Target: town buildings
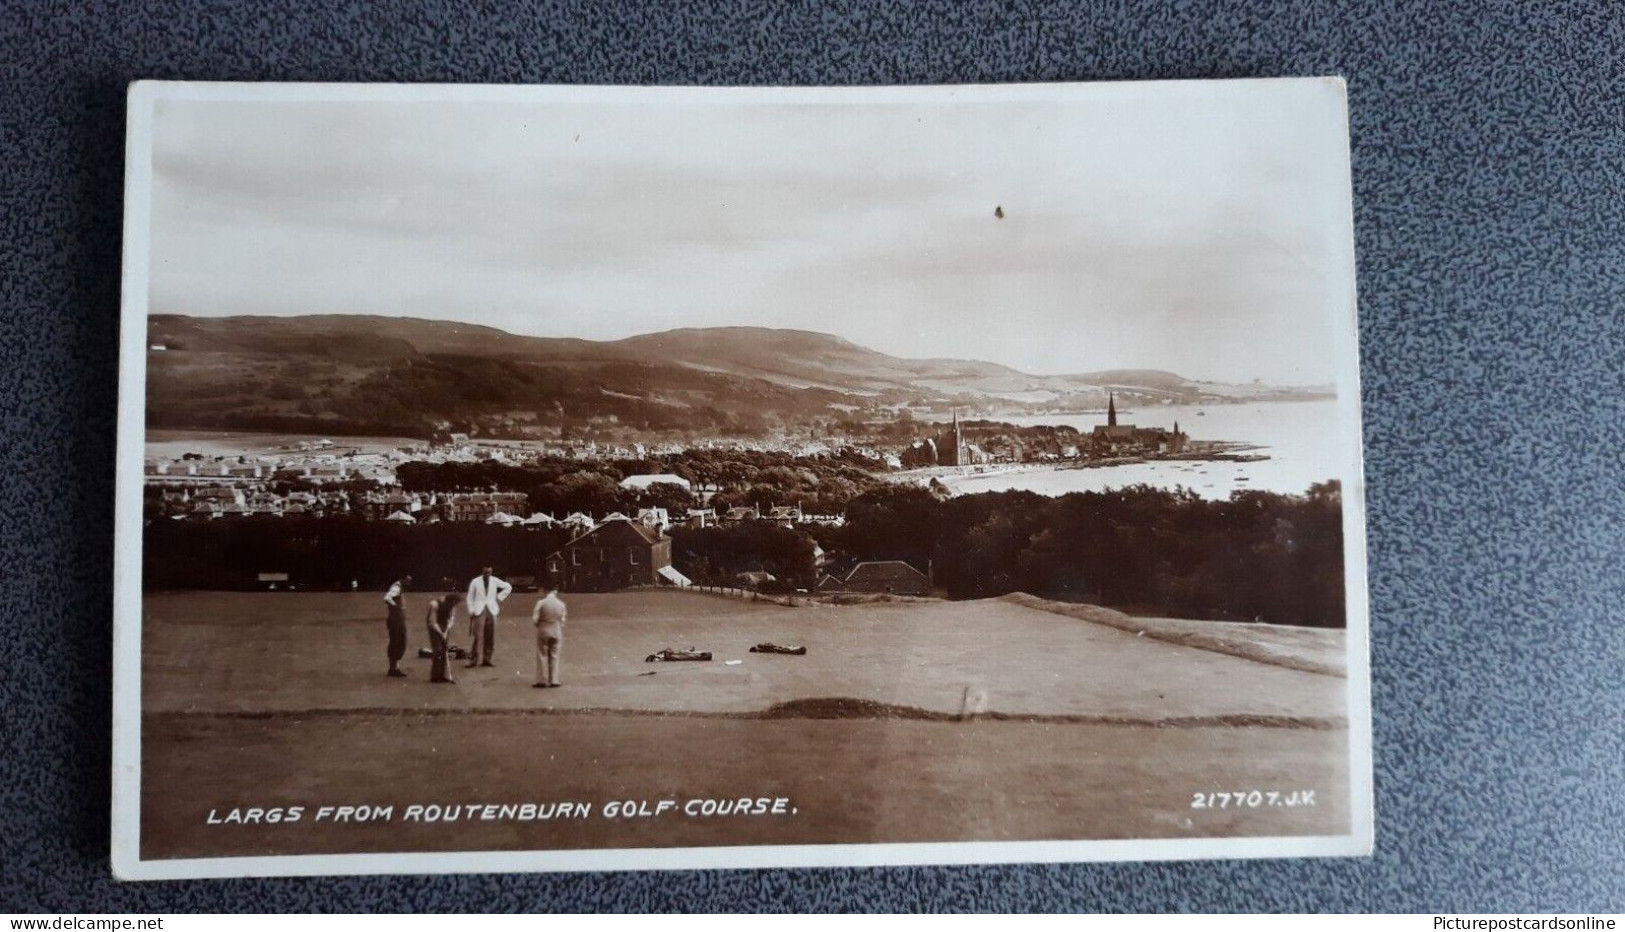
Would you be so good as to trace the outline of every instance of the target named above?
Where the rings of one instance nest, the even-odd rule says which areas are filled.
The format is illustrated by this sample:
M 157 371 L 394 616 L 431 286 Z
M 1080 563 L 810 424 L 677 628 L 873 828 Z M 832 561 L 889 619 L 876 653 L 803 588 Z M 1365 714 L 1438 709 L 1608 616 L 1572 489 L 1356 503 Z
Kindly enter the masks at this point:
M 279 493 L 271 490 L 263 483 L 236 485 L 201 485 L 162 489 L 151 501 L 158 517 L 210 519 L 234 517 L 347 517 L 378 521 L 389 520 L 428 523 L 437 522 L 542 523 L 521 518 L 529 496 L 516 492 L 447 493 L 408 493 L 398 488 L 361 492 L 334 489 L 302 490 Z
M 677 486 L 686 491 L 691 491 L 691 483 L 681 476 L 673 474 L 646 474 L 628 476 L 619 484 L 623 489 L 645 491 L 654 486 L 661 484 L 668 484 Z
M 1106 425 L 1095 425 L 1090 437 L 1097 447 L 1114 453 L 1126 449 L 1136 452 L 1183 453 L 1188 437 L 1180 431 L 1176 421 L 1171 431 L 1158 428 L 1141 428 L 1131 424 L 1119 424 L 1115 404 L 1115 394 L 1110 392 Z
M 607 591 L 632 586 L 666 584 L 686 585 L 688 581 L 671 567 L 671 539 L 624 516 L 603 522 L 574 538 L 562 548 L 546 558 L 545 565 L 548 576 L 568 591 Z
M 934 466 L 964 466 L 988 463 L 990 458 L 987 453 L 974 444 L 965 442 L 957 411 L 953 413 L 951 427 L 937 435 L 914 442 L 900 457 L 901 465 L 907 468 Z

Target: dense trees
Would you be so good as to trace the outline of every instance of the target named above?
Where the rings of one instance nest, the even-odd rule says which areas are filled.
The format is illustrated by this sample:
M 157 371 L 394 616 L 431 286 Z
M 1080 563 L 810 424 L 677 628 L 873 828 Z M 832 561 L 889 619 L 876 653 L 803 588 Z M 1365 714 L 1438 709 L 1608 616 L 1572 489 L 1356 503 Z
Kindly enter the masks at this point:
M 1343 562 L 1340 490 L 1330 482 L 1300 496 L 1244 491 L 1225 501 L 1205 501 L 1191 492 L 1139 487 L 1110 493 L 1076 493 L 1054 498 L 1023 492 L 988 493 L 941 500 L 923 489 L 887 488 L 872 491 L 851 502 L 846 527 L 815 531 L 824 547 L 855 560 L 905 559 L 922 570 L 931 566 L 937 583 L 953 598 L 979 598 L 1016 591 L 1189 618 L 1260 620 L 1275 623 L 1338 627 L 1344 624 Z
M 764 571 L 773 575 L 787 587 L 811 585 L 816 571 L 814 556 L 815 541 L 806 531 L 790 529 L 764 522 L 748 522 L 733 526 L 702 529 L 676 528 L 672 530 L 674 567 L 699 584 L 733 585 L 737 574 L 752 571 Z
M 402 464 L 397 470 L 398 481 L 410 492 L 450 492 L 498 489 L 527 493 L 530 510 L 560 515 L 578 510 L 599 516 L 612 511 L 632 512 L 638 507 L 665 507 L 675 515 L 702 502 L 693 490 L 705 484 L 721 489 L 711 504 L 721 510 L 734 505 L 800 505 L 809 513 L 840 514 L 851 500 L 882 482 L 861 467 L 876 465 L 850 450 L 819 457 L 799 457 L 786 453 L 740 450 L 713 451 L 700 449 L 643 458 L 605 461 L 542 456 L 523 468 L 493 461 Z M 619 484 L 627 475 L 670 473 L 690 481 L 691 490 L 674 483 L 656 483 L 645 489 L 621 489 Z
M 302 588 L 348 588 L 354 580 L 360 587 L 381 589 L 404 572 L 414 576 L 420 589 L 434 588 L 444 578 L 465 583 L 483 565 L 493 565 L 501 575 L 540 576 L 544 557 L 564 544 L 568 535 L 561 530 L 507 528 L 474 523 L 452 523 L 418 526 L 344 518 L 288 518 L 235 519 L 202 522 L 158 520 L 146 527 L 143 560 L 144 585 L 151 589 L 235 589 L 264 588 L 256 580 L 259 573 L 287 573 L 290 582 Z
M 944 497 L 925 488 L 871 483 L 845 504 L 846 526 L 785 528 L 764 521 L 700 530 L 673 528 L 673 564 L 696 581 L 727 583 L 741 571 L 766 570 L 793 586 L 815 582 L 814 542 L 838 559 L 837 571 L 862 560 L 902 559 L 933 574 L 936 584 L 952 598 L 982 598 L 1016 591 L 1178 617 L 1340 627 L 1344 621 L 1342 506 L 1337 483 L 1318 485 L 1299 497 L 1248 490 L 1223 501 L 1207 501 L 1188 491 L 1139 487 L 1107 493 L 1077 493 L 1051 498 L 1023 491 Z M 146 528 L 145 583 L 154 588 L 231 588 L 252 586 L 258 572 L 286 572 L 301 585 L 347 587 L 352 579 L 373 588 L 406 571 L 425 581 L 466 575 L 485 562 L 517 575 L 536 575 L 545 556 L 565 543 L 565 532 L 453 523 L 406 527 L 354 519 L 255 518 L 204 522 L 157 519 Z M 531 487 L 545 510 L 627 510 L 627 496 L 649 495 L 674 506 L 684 489 L 663 485 L 642 494 L 619 488 L 618 473 L 593 470 L 573 461 L 560 461 L 557 476 Z M 783 502 L 786 486 L 816 494 L 850 480 L 839 466 L 780 462 L 750 466 L 726 459 L 710 466 L 744 484 L 738 496 L 768 488 Z M 470 464 L 461 471 L 440 467 L 413 477 L 419 488 L 482 482 L 510 466 Z

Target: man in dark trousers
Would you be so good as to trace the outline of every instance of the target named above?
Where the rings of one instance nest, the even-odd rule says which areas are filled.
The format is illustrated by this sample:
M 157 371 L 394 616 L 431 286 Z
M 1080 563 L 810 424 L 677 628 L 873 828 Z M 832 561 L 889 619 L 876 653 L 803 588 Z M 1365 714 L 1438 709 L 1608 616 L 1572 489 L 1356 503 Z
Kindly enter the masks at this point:
M 386 627 L 388 635 L 388 657 L 389 667 L 386 675 L 390 677 L 405 677 L 406 675 L 397 665 L 406 652 L 406 627 L 404 607 L 404 590 L 412 583 L 412 578 L 408 573 L 392 583 L 384 597 L 387 608 Z
M 426 619 L 432 657 L 430 683 L 455 683 L 454 679 L 448 675 L 448 639 L 454 618 L 454 610 L 463 597 L 454 591 L 429 602 Z

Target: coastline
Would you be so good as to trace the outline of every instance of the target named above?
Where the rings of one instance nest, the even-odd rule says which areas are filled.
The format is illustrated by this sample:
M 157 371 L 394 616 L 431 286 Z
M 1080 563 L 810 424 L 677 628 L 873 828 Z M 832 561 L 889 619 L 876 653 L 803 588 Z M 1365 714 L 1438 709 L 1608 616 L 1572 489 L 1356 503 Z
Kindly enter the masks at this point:
M 1215 449 L 1174 454 L 1145 454 L 1088 459 L 1077 458 L 1038 462 L 952 466 L 923 467 L 875 475 L 882 480 L 898 483 L 923 483 L 935 479 L 975 479 L 1040 472 L 1107 469 L 1116 467 L 1162 463 L 1247 463 L 1269 461 L 1272 457 L 1267 454 L 1249 452 L 1268 449 L 1261 445 L 1243 442 L 1215 441 L 1207 444 Z

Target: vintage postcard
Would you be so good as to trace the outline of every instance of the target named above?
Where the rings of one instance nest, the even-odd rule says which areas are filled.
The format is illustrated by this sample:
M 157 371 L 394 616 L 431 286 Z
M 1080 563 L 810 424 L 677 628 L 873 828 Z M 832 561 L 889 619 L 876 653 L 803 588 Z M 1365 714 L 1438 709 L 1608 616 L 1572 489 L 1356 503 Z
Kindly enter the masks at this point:
M 1340 79 L 957 87 L 746 89 L 137 83 L 130 91 L 118 470 L 113 865 L 122 878 L 1313 856 L 1367 854 L 1373 829 L 1362 467 L 1348 125 Z

